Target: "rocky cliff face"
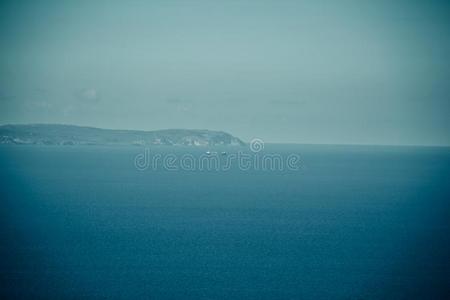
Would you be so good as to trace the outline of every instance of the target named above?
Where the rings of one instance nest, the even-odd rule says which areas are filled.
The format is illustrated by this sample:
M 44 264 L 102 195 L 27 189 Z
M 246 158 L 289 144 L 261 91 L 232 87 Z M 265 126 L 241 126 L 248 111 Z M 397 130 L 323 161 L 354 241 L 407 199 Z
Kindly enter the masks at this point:
M 0 126 L 0 144 L 62 145 L 136 145 L 140 146 L 153 145 L 173 145 L 196 146 L 213 146 L 217 145 L 232 146 L 239 146 L 244 144 L 240 139 L 222 131 L 198 130 L 175 129 L 152 131 L 118 130 L 105 129 L 67 125 L 43 124 L 33 124 L 31 125 L 6 125 Z

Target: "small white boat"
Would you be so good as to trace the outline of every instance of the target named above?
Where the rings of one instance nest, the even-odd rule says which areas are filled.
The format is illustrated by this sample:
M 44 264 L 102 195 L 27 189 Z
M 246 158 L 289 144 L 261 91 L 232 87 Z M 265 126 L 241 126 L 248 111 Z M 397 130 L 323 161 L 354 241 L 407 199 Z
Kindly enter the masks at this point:
M 208 155 L 210 155 L 212 153 L 209 151 L 204 152 Z

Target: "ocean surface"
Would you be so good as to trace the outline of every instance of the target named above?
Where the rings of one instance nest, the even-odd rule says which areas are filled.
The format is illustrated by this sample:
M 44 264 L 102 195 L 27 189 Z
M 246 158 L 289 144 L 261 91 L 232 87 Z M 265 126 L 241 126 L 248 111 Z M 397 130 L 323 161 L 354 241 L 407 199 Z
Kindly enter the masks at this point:
M 274 145 L 267 145 L 259 154 L 276 153 L 285 158 L 292 154 L 300 156 L 299 169 L 264 170 L 255 168 L 245 169 L 234 166 L 227 170 L 170 170 L 163 168 L 136 169 L 135 157 L 144 151 L 140 147 L 52 146 L 0 146 L 0 299 L 448 299 L 450 282 L 450 148 L 421 147 Z M 159 147 L 151 150 L 151 155 L 171 153 L 177 157 L 187 152 L 195 158 L 204 154 L 204 149 L 176 147 Z M 236 148 L 227 148 L 227 154 L 220 154 L 222 158 L 231 154 Z M 246 149 L 249 155 L 257 155 Z

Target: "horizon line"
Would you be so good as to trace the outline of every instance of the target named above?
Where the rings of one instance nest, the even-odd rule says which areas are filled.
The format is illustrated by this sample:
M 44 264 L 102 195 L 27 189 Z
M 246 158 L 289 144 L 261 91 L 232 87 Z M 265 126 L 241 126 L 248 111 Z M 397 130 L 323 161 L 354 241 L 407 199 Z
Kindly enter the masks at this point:
M 263 139 L 264 144 L 287 145 L 307 145 L 338 146 L 369 146 L 392 147 L 418 147 L 441 148 L 450 148 L 450 144 L 388 144 L 360 143 L 356 142 L 344 143 L 317 142 L 313 143 L 309 142 L 284 142 L 264 141 Z M 104 130 L 127 131 L 134 131 L 147 132 L 169 130 L 194 130 L 211 131 L 222 132 L 227 133 L 236 137 L 243 140 L 235 135 L 223 130 L 219 130 L 192 128 L 164 128 L 148 130 L 144 129 L 133 129 L 113 128 L 109 128 L 99 127 L 88 125 L 80 125 L 64 123 L 2 123 L 0 127 L 6 126 L 27 125 L 47 125 L 68 126 L 95 129 Z M 250 143 L 252 141 L 242 141 L 246 144 Z

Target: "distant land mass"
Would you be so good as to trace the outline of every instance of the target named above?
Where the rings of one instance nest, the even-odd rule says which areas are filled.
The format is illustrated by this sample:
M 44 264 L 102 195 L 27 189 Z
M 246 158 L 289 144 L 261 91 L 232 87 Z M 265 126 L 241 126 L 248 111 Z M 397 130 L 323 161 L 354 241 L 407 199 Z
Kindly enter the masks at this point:
M 246 144 L 243 141 L 225 132 L 219 131 L 188 129 L 171 129 L 151 131 L 103 129 L 99 128 L 69 125 L 49 124 L 29 124 L 25 125 L 0 125 L 0 144 L 17 144 L 40 145 L 135 145 L 139 146 L 162 145 L 197 146 L 242 146 Z

